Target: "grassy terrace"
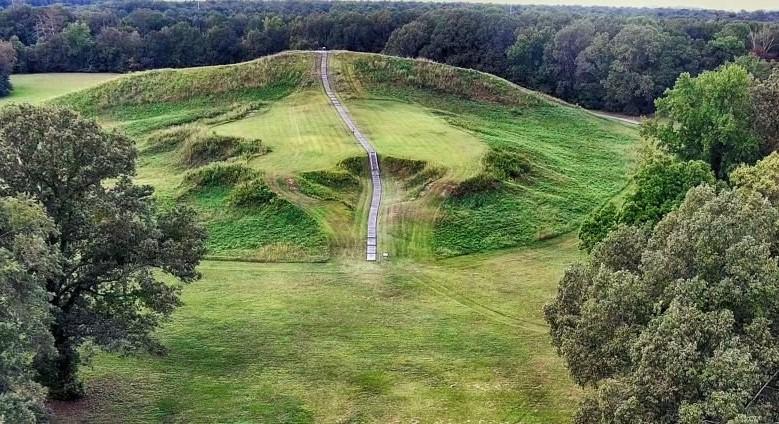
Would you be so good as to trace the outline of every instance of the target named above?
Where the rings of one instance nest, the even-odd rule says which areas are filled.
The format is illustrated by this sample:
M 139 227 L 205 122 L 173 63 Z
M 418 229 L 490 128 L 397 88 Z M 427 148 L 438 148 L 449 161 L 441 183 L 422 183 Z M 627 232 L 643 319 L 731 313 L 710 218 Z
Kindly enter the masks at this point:
M 317 81 L 315 55 L 298 51 L 231 66 L 155 71 L 131 75 L 47 101 L 74 108 L 136 138 L 141 152 L 137 179 L 155 186 L 161 203 L 186 202 L 198 209 L 210 233 L 209 256 L 201 268 L 205 278 L 183 290 L 184 305 L 158 333 L 169 353 L 160 357 L 99 354 L 85 375 L 90 397 L 76 405 L 53 405 L 60 422 L 105 422 L 121 416 L 124 422 L 469 422 L 565 423 L 578 396 L 549 343 L 540 308 L 552 295 L 565 266 L 580 257 L 572 231 L 588 211 L 624 189 L 637 134 L 634 129 L 557 103 L 488 75 L 426 62 L 341 52 L 331 58 L 337 92 L 380 153 L 386 193 L 381 220 L 380 251 L 390 253 L 390 260 L 373 266 L 361 261 L 367 189 L 364 156 L 329 105 Z M 46 93 L 28 101 L 46 101 Z M 263 264 L 225 259 L 276 262 Z

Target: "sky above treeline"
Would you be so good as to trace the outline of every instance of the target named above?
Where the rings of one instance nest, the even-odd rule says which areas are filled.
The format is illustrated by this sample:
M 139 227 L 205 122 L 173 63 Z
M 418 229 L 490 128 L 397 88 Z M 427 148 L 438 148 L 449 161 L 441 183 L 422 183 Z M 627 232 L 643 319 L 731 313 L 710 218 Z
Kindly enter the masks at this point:
M 692 8 L 726 10 L 733 11 L 746 10 L 750 11 L 759 10 L 779 10 L 779 0 L 742 0 L 738 1 L 732 0 L 470 0 L 477 2 L 524 4 L 563 5 L 598 6 L 629 7 L 652 7 L 675 8 Z

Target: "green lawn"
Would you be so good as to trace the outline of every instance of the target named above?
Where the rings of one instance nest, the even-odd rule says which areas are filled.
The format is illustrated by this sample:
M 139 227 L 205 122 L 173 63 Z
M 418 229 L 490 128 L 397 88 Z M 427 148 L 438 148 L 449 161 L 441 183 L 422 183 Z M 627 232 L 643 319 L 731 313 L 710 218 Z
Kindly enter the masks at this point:
M 488 149 L 487 145 L 472 134 L 451 125 L 419 105 L 382 99 L 357 99 L 346 102 L 356 121 L 381 155 L 424 161 L 447 170 L 447 178 L 460 181 L 477 174 L 481 169 L 481 160 Z
M 271 148 L 271 153 L 252 160 L 250 165 L 269 174 L 290 176 L 301 172 L 332 168 L 340 161 L 349 157 L 362 155 L 363 151 L 355 142 L 329 104 L 327 98 L 319 88 L 298 92 L 278 102 L 243 119 L 214 127 L 218 134 L 258 138 Z
M 0 98 L 0 105 L 7 103 L 39 103 L 75 91 L 87 88 L 116 77 L 118 74 L 98 73 L 47 73 L 43 74 L 18 74 L 10 76 L 13 90 L 9 96 Z
M 554 285 L 566 263 L 579 257 L 574 240 L 563 239 L 530 249 L 423 266 L 405 261 L 375 265 L 350 261 L 321 264 L 257 264 L 207 261 L 201 268 L 205 278 L 184 290 L 184 305 L 158 334 L 169 350 L 164 357 L 99 355 L 85 374 L 90 399 L 61 419 L 70 422 L 106 422 L 122 416 L 122 422 L 230 423 L 397 422 L 485 422 L 562 423 L 569 418 L 577 394 L 548 342 L 540 306 L 553 295 Z

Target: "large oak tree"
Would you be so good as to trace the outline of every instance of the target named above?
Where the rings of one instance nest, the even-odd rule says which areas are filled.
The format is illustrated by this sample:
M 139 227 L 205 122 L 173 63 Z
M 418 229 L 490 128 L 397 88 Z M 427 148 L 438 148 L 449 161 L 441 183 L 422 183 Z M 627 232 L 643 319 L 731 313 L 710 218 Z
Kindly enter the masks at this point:
M 0 110 L 0 195 L 27 194 L 40 202 L 58 230 L 49 236 L 47 242 L 57 250 L 60 272 L 46 279 L 46 289 L 49 293 L 53 316 L 51 331 L 56 351 L 54 355 L 39 355 L 36 362 L 41 382 L 48 386 L 53 397 L 64 399 L 78 398 L 83 392 L 77 374 L 79 360 L 78 347 L 86 340 L 110 349 L 158 348 L 150 333 L 179 303 L 180 282 L 191 282 L 199 277 L 196 267 L 204 252 L 204 230 L 197 224 L 192 210 L 181 207 L 160 210 L 155 206 L 152 187 L 134 184 L 131 178 L 135 171 L 136 148 L 131 140 L 117 133 L 104 131 L 94 122 L 62 109 L 21 105 Z

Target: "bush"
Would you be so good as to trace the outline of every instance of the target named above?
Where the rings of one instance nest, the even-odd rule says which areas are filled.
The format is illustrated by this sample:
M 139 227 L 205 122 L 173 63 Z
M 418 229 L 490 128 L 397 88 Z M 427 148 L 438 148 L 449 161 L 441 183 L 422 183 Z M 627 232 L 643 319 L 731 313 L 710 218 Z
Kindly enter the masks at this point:
M 225 187 L 233 186 L 240 182 L 248 180 L 256 176 L 258 172 L 239 164 L 223 164 L 219 163 L 205 166 L 186 173 L 183 179 L 183 183 L 189 190 L 220 186 Z
M 506 179 L 517 180 L 525 178 L 530 174 L 532 168 L 531 161 L 522 153 L 517 151 L 505 149 L 498 149 L 496 150 L 490 150 L 484 158 L 483 161 L 485 169 L 499 179 Z
M 654 225 L 670 212 L 676 209 L 690 189 L 704 183 L 714 184 L 715 178 L 707 163 L 700 161 L 678 161 L 666 155 L 658 154 L 645 162 L 633 178 L 635 187 L 627 196 L 623 205 L 619 208 L 611 204 L 590 214 L 582 225 L 579 232 L 580 246 L 588 251 L 607 236 L 609 232 L 619 224 L 634 225 Z
M 636 188 L 627 198 L 620 214 L 620 222 L 630 225 L 646 223 L 654 224 L 667 214 L 678 207 L 682 202 L 689 189 L 704 183 L 715 184 L 714 174 L 708 164 L 702 161 L 679 161 L 666 157 L 652 158 L 648 163 L 644 164 L 634 177 Z
M 586 217 L 579 231 L 580 247 L 589 252 L 599 243 L 606 238 L 609 233 L 618 226 L 619 220 L 619 212 L 617 208 L 613 203 L 609 202 L 608 204 L 595 211 Z
M 501 187 L 502 183 L 492 175 L 483 173 L 467 179 L 459 183 L 454 189 L 451 194 L 454 198 L 460 198 L 475 194 L 490 192 Z
M 203 165 L 211 162 L 222 161 L 239 156 L 248 157 L 267 153 L 268 149 L 264 146 L 260 140 L 249 140 L 239 137 L 219 135 L 211 131 L 206 126 L 190 124 L 167 129 L 159 132 L 149 137 L 146 153 L 157 153 L 177 150 L 180 162 L 187 167 L 194 167 Z
M 388 174 L 400 179 L 408 178 L 422 171 L 427 166 L 427 162 L 419 160 L 415 160 L 391 157 L 382 157 L 380 160 L 380 167 Z
M 277 196 L 267 185 L 261 178 L 254 178 L 254 179 L 239 183 L 231 192 L 228 199 L 228 203 L 234 206 L 243 207 L 255 207 L 271 203 L 275 200 Z
M 369 167 L 368 160 L 366 156 L 355 156 L 342 160 L 338 165 L 338 167 L 344 169 L 350 173 L 357 176 L 367 174 Z
M 259 140 L 247 140 L 240 137 L 225 136 L 214 133 L 199 132 L 185 141 L 179 149 L 180 162 L 186 166 L 191 167 L 198 166 L 212 162 L 222 161 L 239 156 L 243 156 L 247 157 L 266 153 L 267 149 L 262 144 Z
M 351 189 L 359 187 L 359 180 L 354 175 L 347 171 L 342 169 L 337 169 L 335 170 L 326 170 L 306 172 L 301 174 L 301 178 L 313 183 L 336 189 Z
M 143 152 L 147 153 L 159 153 L 172 151 L 176 149 L 188 139 L 201 130 L 199 126 L 191 124 L 186 125 L 177 126 L 159 131 L 153 134 L 147 138 L 147 145 Z

